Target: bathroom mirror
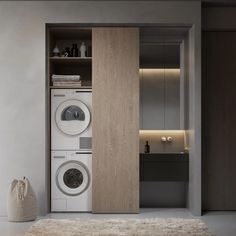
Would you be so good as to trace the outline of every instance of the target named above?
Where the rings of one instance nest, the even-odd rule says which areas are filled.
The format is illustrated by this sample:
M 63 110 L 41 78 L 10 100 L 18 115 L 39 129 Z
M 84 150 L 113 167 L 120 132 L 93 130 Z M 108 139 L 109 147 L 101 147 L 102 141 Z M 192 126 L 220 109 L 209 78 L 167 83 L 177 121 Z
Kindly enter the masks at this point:
M 183 75 L 181 67 L 181 40 L 172 33 L 170 29 L 146 28 L 141 30 L 140 43 L 140 123 L 140 130 L 179 130 L 183 129 L 183 107 L 184 105 L 181 101 L 181 93 L 184 93 L 183 89 L 183 85 L 181 81 L 183 79 Z

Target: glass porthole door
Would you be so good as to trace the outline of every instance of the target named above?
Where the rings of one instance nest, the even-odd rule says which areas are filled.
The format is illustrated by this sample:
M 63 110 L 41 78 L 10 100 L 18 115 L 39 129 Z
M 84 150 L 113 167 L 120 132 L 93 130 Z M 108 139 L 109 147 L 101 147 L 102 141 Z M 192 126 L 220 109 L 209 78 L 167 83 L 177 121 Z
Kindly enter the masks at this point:
M 65 194 L 71 196 L 75 196 L 80 194 L 84 192 L 88 187 L 90 183 L 90 176 L 89 172 L 87 168 L 83 163 L 76 161 L 68 161 L 60 166 L 57 171 L 56 176 L 56 183 L 58 188 Z
M 68 135 L 77 135 L 81 133 L 85 130 L 86 130 L 89 124 L 91 119 L 90 112 L 88 108 L 85 104 L 78 100 L 69 100 L 60 104 L 57 109 L 55 117 L 57 126 L 62 132 Z

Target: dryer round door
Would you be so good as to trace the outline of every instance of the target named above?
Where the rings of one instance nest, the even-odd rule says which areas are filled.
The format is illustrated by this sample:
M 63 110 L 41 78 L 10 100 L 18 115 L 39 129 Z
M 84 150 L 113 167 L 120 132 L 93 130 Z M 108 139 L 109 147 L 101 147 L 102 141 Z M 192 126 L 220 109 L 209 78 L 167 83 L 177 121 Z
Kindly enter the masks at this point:
M 74 196 L 82 194 L 89 187 L 90 183 L 90 175 L 88 170 L 86 166 L 82 163 L 78 161 L 68 161 L 61 165 L 58 169 L 56 175 L 56 183 L 58 188 L 65 194 L 70 196 Z
M 89 124 L 91 119 L 90 112 L 87 106 L 82 102 L 78 100 L 67 100 L 59 105 L 56 111 L 55 118 L 57 127 L 64 133 L 68 135 L 77 135 L 81 133 L 85 130 L 86 130 Z

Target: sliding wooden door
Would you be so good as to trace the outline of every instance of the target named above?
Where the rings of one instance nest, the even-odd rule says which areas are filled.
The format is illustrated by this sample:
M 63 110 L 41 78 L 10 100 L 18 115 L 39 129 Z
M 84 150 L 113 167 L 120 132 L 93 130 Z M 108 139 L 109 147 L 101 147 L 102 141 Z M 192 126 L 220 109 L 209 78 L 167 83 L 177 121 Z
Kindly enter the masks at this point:
M 92 209 L 94 213 L 137 213 L 139 208 L 139 123 L 139 30 L 135 28 L 102 27 L 92 29 L 92 46 L 93 50 L 92 55 L 93 105 L 93 119 L 92 123 L 93 129 L 93 181 L 92 196 L 93 204 Z

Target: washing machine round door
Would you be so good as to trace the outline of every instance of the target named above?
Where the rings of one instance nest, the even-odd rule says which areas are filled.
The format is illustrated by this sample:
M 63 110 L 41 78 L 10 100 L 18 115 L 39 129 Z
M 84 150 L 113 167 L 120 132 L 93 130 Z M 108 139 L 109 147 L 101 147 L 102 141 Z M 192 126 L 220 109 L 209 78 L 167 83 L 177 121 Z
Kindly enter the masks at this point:
M 82 163 L 78 161 L 68 161 L 60 166 L 57 171 L 56 176 L 56 183 L 58 188 L 65 194 L 70 196 L 74 196 L 82 194 L 89 186 L 90 184 L 90 175 L 88 170 L 86 166 Z
M 64 133 L 68 135 L 77 135 L 81 133 L 85 130 L 86 130 L 89 124 L 91 119 L 90 112 L 87 106 L 82 102 L 78 100 L 67 100 L 59 105 L 56 111 L 55 118 L 57 127 Z

